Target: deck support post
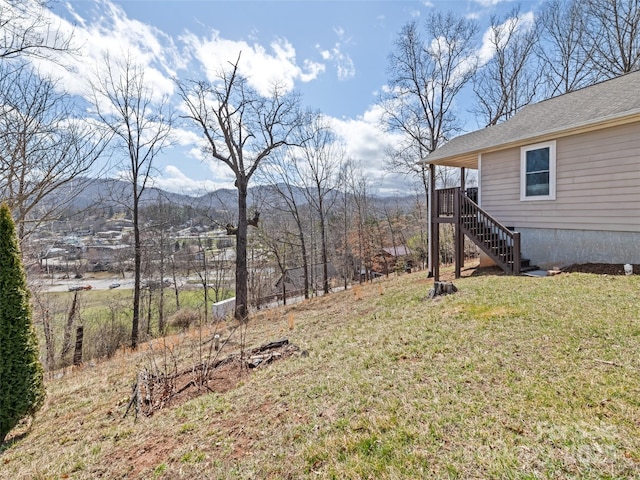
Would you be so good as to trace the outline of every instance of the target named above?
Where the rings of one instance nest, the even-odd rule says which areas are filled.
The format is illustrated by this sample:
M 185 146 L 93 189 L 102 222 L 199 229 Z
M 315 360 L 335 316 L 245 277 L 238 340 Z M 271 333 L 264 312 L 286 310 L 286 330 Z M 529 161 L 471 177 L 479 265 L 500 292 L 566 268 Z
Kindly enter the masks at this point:
M 436 180 L 436 168 L 434 164 L 429 164 L 429 190 L 430 222 L 429 240 L 430 246 L 429 257 L 431 265 L 431 273 L 436 283 L 440 280 L 439 271 L 439 224 L 436 220 L 438 213 L 437 197 L 435 188 Z
M 466 168 L 461 166 L 460 173 L 460 189 L 463 195 L 466 195 Z M 465 256 L 464 253 L 464 236 L 461 232 L 461 244 L 460 267 L 464 267 Z M 457 210 L 458 213 L 459 223 L 462 221 L 460 217 L 460 210 Z
M 455 273 L 455 279 L 460 278 L 461 274 L 461 269 L 463 254 L 463 249 L 464 241 L 461 227 L 460 204 L 460 192 L 456 192 L 454 196 L 454 251 Z

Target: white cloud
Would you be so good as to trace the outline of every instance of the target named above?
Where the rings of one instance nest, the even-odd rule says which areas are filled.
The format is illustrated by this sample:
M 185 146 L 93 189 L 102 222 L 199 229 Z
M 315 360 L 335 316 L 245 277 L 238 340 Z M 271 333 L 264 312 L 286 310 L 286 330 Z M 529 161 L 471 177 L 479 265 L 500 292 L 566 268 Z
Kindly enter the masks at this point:
M 174 126 L 171 133 L 172 140 L 179 146 L 191 146 L 202 141 L 202 136 L 199 135 L 192 130 L 182 128 L 178 126 Z
M 175 193 L 179 193 L 189 195 L 203 195 L 204 193 L 213 191 L 220 188 L 229 188 L 229 185 L 211 181 L 212 180 L 198 180 L 190 178 L 186 175 L 177 167 L 173 165 L 167 165 L 164 169 L 161 175 L 154 177 L 154 186 L 163 190 Z
M 80 53 L 77 58 L 66 58 L 66 69 L 51 62 L 35 61 L 37 68 L 60 79 L 66 90 L 76 94 L 87 94 L 87 76 L 102 64 L 104 56 L 108 54 L 114 59 L 129 55 L 144 68 L 146 80 L 156 97 L 174 94 L 173 76 L 180 74 L 197 61 L 209 79 L 214 79 L 221 69 L 236 61 L 241 51 L 240 71 L 260 93 L 267 93 L 275 81 L 292 90 L 296 82 L 311 82 L 327 70 L 325 63 L 308 59 L 298 60 L 294 46 L 285 38 L 274 39 L 267 47 L 254 40 L 240 41 L 225 39 L 216 30 L 204 37 L 188 32 L 175 39 L 153 26 L 128 17 L 122 8 L 108 0 L 97 0 L 92 6 L 97 13 L 83 17 L 70 2 L 62 6 L 67 9 L 69 21 L 55 15 L 48 9 L 43 10 L 60 29 L 73 37 Z M 200 147 L 202 140 L 196 133 L 178 129 L 174 131 L 172 136 L 185 162 L 184 166 L 166 165 L 155 181 L 155 186 L 176 192 L 198 193 L 205 189 L 233 187 L 234 176 L 225 165 L 207 158 Z M 348 156 L 361 162 L 368 175 L 382 185 L 390 178 L 384 169 L 385 147 L 393 138 L 379 127 L 380 111 L 373 107 L 356 119 L 331 119 L 336 131 L 345 143 Z M 338 41 L 330 48 L 317 47 L 324 61 L 331 64 L 340 79 L 345 80 L 355 76 L 356 70 L 354 62 L 347 51 L 351 41 L 341 26 L 333 29 Z M 186 162 L 199 162 L 211 172 L 203 176 L 217 181 L 189 178 Z
M 495 6 L 501 3 L 510 2 L 513 0 L 472 0 L 476 3 L 484 7 L 490 7 Z
M 320 53 L 323 59 L 327 61 L 331 61 L 335 66 L 338 78 L 341 80 L 346 80 L 355 76 L 355 66 L 353 61 L 348 54 L 345 53 L 341 50 L 342 46 L 340 43 L 336 43 L 332 49 L 328 50 L 321 50 Z
M 381 107 L 374 105 L 367 110 L 363 115 L 355 119 L 340 119 L 328 117 L 327 119 L 338 137 L 344 144 L 346 157 L 356 161 L 369 179 L 378 189 L 378 193 L 387 195 L 397 193 L 402 188 L 398 183 L 398 177 L 388 173 L 385 167 L 387 146 L 398 140 L 395 135 L 385 132 L 381 124 L 382 111 Z
M 201 38 L 191 33 L 185 34 L 182 39 L 202 66 L 208 79 L 214 81 L 219 75 L 222 69 L 226 69 L 240 57 L 239 71 L 262 95 L 268 95 L 276 83 L 289 91 L 293 89 L 296 80 L 308 82 L 314 79 L 324 71 L 324 65 L 310 60 L 303 60 L 303 67 L 298 66 L 296 62 L 296 53 L 292 44 L 285 39 L 274 40 L 270 45 L 270 50 L 265 49 L 262 45 L 256 43 L 250 44 L 244 41 L 235 41 L 222 38 L 218 31 L 212 31 L 210 38 Z
M 493 36 L 493 32 L 491 28 L 488 28 L 484 33 L 482 38 L 482 42 L 480 47 L 477 52 L 478 56 L 478 60 L 479 66 L 482 66 L 489 62 L 495 53 L 495 49 L 492 40 Z
M 344 51 L 345 45 L 349 45 L 352 39 L 348 38 L 345 38 L 345 30 L 341 27 L 335 27 L 333 30 L 339 40 L 331 49 L 322 49 L 319 45 L 315 45 L 324 61 L 330 62 L 334 65 L 339 80 L 347 80 L 354 77 L 356 72 L 355 65 L 349 54 Z
M 65 5 L 74 24 L 56 15 L 47 8 L 40 10 L 51 26 L 71 39 L 77 53 L 73 55 L 62 54 L 57 63 L 41 59 L 31 59 L 34 66 L 41 74 L 48 75 L 61 80 L 60 84 L 70 93 L 85 96 L 90 92 L 89 86 L 90 76 L 104 66 L 104 58 L 108 55 L 113 59 L 128 57 L 145 70 L 145 80 L 156 99 L 172 94 L 174 87 L 171 77 L 176 74 L 177 69 L 184 67 L 183 60 L 171 38 L 159 30 L 147 24 L 128 18 L 122 8 L 106 0 L 96 3 L 100 14 L 91 19 L 82 18 L 69 3 Z
M 192 162 L 197 162 L 205 166 L 210 173 L 210 178 L 216 179 L 216 184 L 220 184 L 217 188 L 222 188 L 222 184 L 226 188 L 234 188 L 235 176 L 229 167 L 221 161 L 214 159 L 202 148 L 206 141 L 201 137 L 193 136 L 190 143 L 185 140 L 184 147 L 184 151 L 187 161 Z
M 306 82 L 312 81 L 325 71 L 325 65 L 320 63 L 311 61 L 312 60 L 305 59 L 303 63 L 304 69 L 307 73 L 302 73 L 300 77 L 301 81 Z
M 494 32 L 490 26 L 483 34 L 481 46 L 478 51 L 479 66 L 482 66 L 489 62 L 495 53 L 495 47 Z M 527 31 L 534 27 L 535 21 L 535 14 L 531 11 L 518 16 L 506 19 L 499 27 L 504 30 L 512 29 L 515 24 L 517 31 Z M 506 40 L 506 37 L 501 40 Z

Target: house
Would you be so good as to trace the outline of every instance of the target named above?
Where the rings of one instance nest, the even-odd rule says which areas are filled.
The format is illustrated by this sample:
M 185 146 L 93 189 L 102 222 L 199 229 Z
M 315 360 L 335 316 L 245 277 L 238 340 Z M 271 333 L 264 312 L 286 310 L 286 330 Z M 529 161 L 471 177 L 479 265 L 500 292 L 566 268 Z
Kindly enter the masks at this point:
M 401 267 L 406 271 L 411 271 L 413 264 L 411 256 L 412 254 L 411 250 L 406 245 L 397 245 L 399 246 L 385 247 L 376 253 L 373 260 L 373 270 L 387 275 L 392 272 L 395 271 L 397 266 Z
M 503 123 L 454 138 L 424 159 L 433 175 L 436 165 L 461 168 L 461 184 L 458 188 L 433 191 L 434 183 L 432 179 L 432 252 L 437 252 L 439 223 L 454 223 L 459 240 L 467 235 L 488 256 L 508 272 L 517 273 L 526 265 L 525 257 L 540 267 L 561 266 L 578 263 L 640 263 L 640 85 L 640 72 L 635 72 L 528 106 Z M 464 179 L 466 169 L 477 169 L 478 184 L 477 203 L 467 197 Z M 438 266 L 431 267 L 436 278 Z

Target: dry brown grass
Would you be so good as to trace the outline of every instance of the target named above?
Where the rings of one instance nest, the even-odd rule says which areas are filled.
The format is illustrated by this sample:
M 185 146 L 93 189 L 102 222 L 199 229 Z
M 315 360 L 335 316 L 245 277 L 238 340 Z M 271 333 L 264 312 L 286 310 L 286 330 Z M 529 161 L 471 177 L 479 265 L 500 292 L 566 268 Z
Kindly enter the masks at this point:
M 426 299 L 431 283 L 419 272 L 257 314 L 243 332 L 247 348 L 285 336 L 302 349 L 298 355 L 254 373 L 235 372 L 236 386 L 222 393 L 208 393 L 149 417 L 122 418 L 137 371 L 148 365 L 153 352 L 158 363 L 168 348 L 183 366 L 199 360 L 207 351 L 203 342 L 216 332 L 226 335 L 233 324 L 208 325 L 205 331 L 190 330 L 134 352 L 121 351 L 111 361 L 73 371 L 49 381 L 47 402 L 28 431 L 15 431 L 0 456 L 0 478 L 168 478 L 293 478 L 520 478 L 640 478 L 640 300 L 640 277 L 601 277 L 584 274 L 567 274 L 540 279 L 473 275 L 456 281 L 459 293 L 433 301 Z M 239 349 L 239 336 L 224 347 L 230 353 Z

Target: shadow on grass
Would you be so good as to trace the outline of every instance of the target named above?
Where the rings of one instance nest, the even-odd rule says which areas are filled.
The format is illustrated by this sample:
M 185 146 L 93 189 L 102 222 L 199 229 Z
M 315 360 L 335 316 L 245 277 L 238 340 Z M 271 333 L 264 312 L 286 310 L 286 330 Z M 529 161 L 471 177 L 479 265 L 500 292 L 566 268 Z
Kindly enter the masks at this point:
M 8 436 L 4 441 L 0 443 L 0 457 L 7 450 L 11 448 L 15 444 L 19 442 L 28 436 L 32 429 L 33 424 L 33 420 L 32 416 L 22 420 L 15 428 L 15 432 L 12 436 Z
M 16 435 L 6 440 L 2 443 L 0 443 L 0 457 L 7 450 L 11 448 L 15 444 L 27 437 L 30 432 L 30 429 L 26 431 Z
M 505 272 L 499 267 L 495 266 L 490 266 L 488 267 L 473 267 L 466 270 L 462 272 L 463 276 L 475 277 L 484 276 L 504 276 Z

